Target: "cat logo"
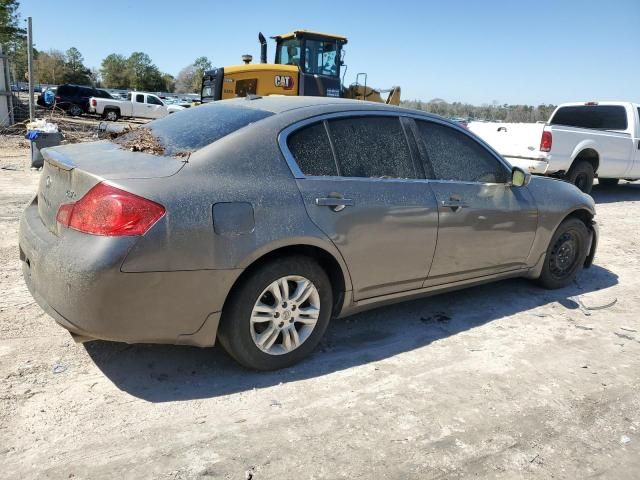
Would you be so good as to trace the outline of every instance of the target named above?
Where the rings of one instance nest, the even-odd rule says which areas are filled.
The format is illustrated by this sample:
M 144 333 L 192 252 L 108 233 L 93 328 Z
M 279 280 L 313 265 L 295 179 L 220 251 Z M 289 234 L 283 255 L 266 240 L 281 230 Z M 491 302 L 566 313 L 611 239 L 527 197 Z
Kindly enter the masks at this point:
M 294 81 L 292 77 L 290 76 L 276 75 L 274 78 L 274 82 L 276 87 L 280 87 L 284 89 L 285 90 L 290 90 L 292 89 L 294 85 Z

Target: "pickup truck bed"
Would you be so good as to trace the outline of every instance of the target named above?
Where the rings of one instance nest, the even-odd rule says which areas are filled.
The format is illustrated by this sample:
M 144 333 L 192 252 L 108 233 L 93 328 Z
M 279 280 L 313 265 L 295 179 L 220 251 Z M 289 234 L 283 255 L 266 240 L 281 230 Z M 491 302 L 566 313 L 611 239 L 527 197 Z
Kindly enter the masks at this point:
M 563 178 L 589 193 L 596 176 L 600 183 L 615 184 L 621 179 L 635 180 L 640 178 L 640 105 L 627 102 L 589 102 L 561 104 L 554 112 L 546 124 L 517 124 L 486 122 L 471 122 L 468 128 L 488 143 L 512 164 L 536 174 L 551 175 Z

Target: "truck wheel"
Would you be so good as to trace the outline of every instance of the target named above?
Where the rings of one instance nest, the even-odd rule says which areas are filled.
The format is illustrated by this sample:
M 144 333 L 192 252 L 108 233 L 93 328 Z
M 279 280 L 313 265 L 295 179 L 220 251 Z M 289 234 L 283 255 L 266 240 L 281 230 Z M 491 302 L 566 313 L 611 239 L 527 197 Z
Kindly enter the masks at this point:
M 585 193 L 590 193 L 592 189 L 595 174 L 592 164 L 586 161 L 580 160 L 573 165 L 566 176 L 566 180 L 576 186 Z
M 583 266 L 588 253 L 587 249 L 589 244 L 589 233 L 584 223 L 576 218 L 568 218 L 561 223 L 552 237 L 548 246 L 541 274 L 537 281 L 546 289 L 555 289 L 563 287 L 571 283 L 574 279 L 579 269 Z
M 104 118 L 108 121 L 112 121 L 114 122 L 118 120 L 120 116 L 118 111 L 116 110 L 109 110 L 105 112 L 104 113 Z
M 618 184 L 619 183 L 619 179 L 615 178 L 598 178 L 598 183 L 603 186 L 614 186 Z
M 222 322 L 217 333 L 220 343 L 233 358 L 245 367 L 258 370 L 273 370 L 283 368 L 299 361 L 311 353 L 318 344 L 326 329 L 332 313 L 332 291 L 330 282 L 324 270 L 312 259 L 301 255 L 275 259 L 257 268 L 233 291 L 223 310 Z
M 67 109 L 67 113 L 71 115 L 72 116 L 78 116 L 82 115 L 83 111 L 81 107 L 79 105 L 73 104 Z

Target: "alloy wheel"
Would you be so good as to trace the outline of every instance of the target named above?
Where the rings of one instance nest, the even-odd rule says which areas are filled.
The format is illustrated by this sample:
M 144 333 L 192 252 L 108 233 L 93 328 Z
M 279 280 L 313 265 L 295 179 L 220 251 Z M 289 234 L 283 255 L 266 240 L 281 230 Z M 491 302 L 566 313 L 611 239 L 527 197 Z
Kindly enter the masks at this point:
M 286 354 L 296 349 L 306 341 L 314 330 L 320 314 L 320 295 L 315 285 L 309 280 L 301 276 L 292 275 L 283 277 L 271 283 L 260 295 L 253 307 L 250 320 L 251 336 L 256 346 L 262 351 L 271 355 L 279 355 Z

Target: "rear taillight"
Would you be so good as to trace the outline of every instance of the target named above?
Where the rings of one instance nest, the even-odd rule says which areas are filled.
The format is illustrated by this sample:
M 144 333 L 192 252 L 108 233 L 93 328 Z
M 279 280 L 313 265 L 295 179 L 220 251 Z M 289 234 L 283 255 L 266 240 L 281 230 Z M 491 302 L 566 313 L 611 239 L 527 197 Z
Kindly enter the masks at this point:
M 91 101 L 91 105 L 92 107 L 96 107 L 97 105 L 97 100 L 94 98 L 92 98 Z
M 76 202 L 60 205 L 56 219 L 59 223 L 69 228 L 90 234 L 106 236 L 127 236 L 142 235 L 165 214 L 165 209 L 162 205 L 104 183 L 99 183 L 87 192 L 81 199 Z
M 550 152 L 552 145 L 552 133 L 549 131 L 543 131 L 541 139 L 540 147 L 540 151 L 543 152 Z

